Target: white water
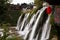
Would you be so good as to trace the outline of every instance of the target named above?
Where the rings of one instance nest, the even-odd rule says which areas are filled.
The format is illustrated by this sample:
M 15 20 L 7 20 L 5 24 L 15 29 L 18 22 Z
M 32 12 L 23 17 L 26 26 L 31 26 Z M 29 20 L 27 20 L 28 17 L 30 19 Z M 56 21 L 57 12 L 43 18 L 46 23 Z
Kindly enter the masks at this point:
M 32 27 L 33 25 L 32 26 L 33 22 L 35 22 L 38 15 L 40 11 L 39 9 L 36 14 L 33 15 L 30 21 L 26 26 L 24 31 L 26 32 L 24 38 L 25 39 L 26 39 L 28 34 L 32 29 L 31 25 Z
M 24 30 L 24 31 L 27 30 L 25 31 L 29 30 L 29 29 L 32 25 L 32 24 L 35 20 L 36 22 L 36 18 L 40 11 L 39 9 L 38 11 L 35 15 L 34 13 L 32 17 L 30 20 L 30 21 L 26 26 Z
M 33 25 L 31 24 L 35 21 L 34 20 L 35 15 L 34 14 L 30 21 L 26 26 L 24 30 L 24 31 L 26 35 L 25 34 L 24 39 L 26 39 L 28 34 L 31 29 L 28 29 Z
M 29 34 L 30 29 L 29 29 L 32 25 L 32 24 L 34 21 L 35 14 L 34 14 L 30 21 L 25 27 L 26 28 L 22 31 L 22 34 L 21 31 L 20 32 L 21 34 L 26 35 L 24 37 L 24 39 L 26 39 L 28 32 Z
M 20 28 L 21 27 L 19 31 L 17 31 L 19 35 L 20 36 L 22 36 L 26 34 L 24 33 L 26 32 L 22 31 L 23 27 L 25 27 L 25 24 L 28 24 L 26 22 L 30 14 L 28 13 L 26 14 L 25 15 L 23 20 L 20 24 Z
M 18 31 L 21 24 L 21 21 L 22 15 L 21 15 L 18 20 L 17 22 L 17 26 L 16 28 Z
M 30 14 L 28 13 L 28 14 L 25 14 L 24 18 L 23 19 L 21 23 L 22 15 L 19 18 L 17 23 L 17 26 L 16 29 L 18 30 L 17 32 L 19 34 L 19 36 L 23 36 L 23 39 L 26 40 L 28 36 L 28 34 L 29 34 L 29 37 L 28 40 L 38 40 L 39 38 L 38 38 L 39 37 L 39 33 L 38 32 L 36 38 L 33 38 L 38 24 L 40 20 L 40 19 L 43 14 L 43 13 L 47 7 L 43 7 L 41 10 L 38 10 L 38 12 L 32 16 L 32 18 L 30 19 L 30 21 L 27 23 L 26 22 Z M 48 40 L 49 39 L 50 30 L 51 30 L 51 25 L 50 25 L 50 15 L 48 17 L 44 25 L 43 25 L 43 28 L 42 28 L 42 35 L 41 35 L 40 40 Z M 4 36 L 2 35 L 2 32 L 0 32 L 1 36 Z M 22 30 L 24 26 L 25 27 L 24 30 Z M 21 29 L 19 30 L 19 28 Z M 25 25 L 25 24 L 27 24 Z M 32 25 L 32 24 L 34 24 Z M 21 27 L 21 28 L 20 27 Z M 41 29 L 41 28 L 40 29 Z M 30 34 L 29 33 L 30 33 Z
M 49 25 L 48 27 L 47 36 L 46 34 L 46 39 L 49 39 L 51 27 L 51 25 Z
M 33 22 L 35 22 L 35 20 L 36 20 L 37 16 L 39 14 L 40 10 L 38 10 L 38 12 L 35 14 L 32 15 L 32 18 L 30 19 L 30 22 L 25 26 L 25 29 L 23 31 L 20 30 L 20 31 L 17 32 L 20 34 L 20 36 L 24 35 L 24 39 L 26 39 L 28 34 L 30 32 L 31 29 L 31 26 L 32 26 Z M 19 23 L 19 20 L 18 20 L 18 23 Z M 20 17 L 19 18 L 20 19 Z M 24 20 L 23 20 L 24 21 Z M 21 24 L 21 23 L 20 23 Z M 18 25 L 19 26 L 19 25 Z M 18 27 L 19 28 L 19 27 Z
M 20 31 L 21 29 L 22 31 L 22 29 L 24 25 L 25 24 L 27 24 L 25 22 L 28 18 L 29 14 L 30 13 L 26 14 L 24 18 L 22 23 Z
M 37 19 L 34 25 L 33 26 L 31 34 L 29 40 L 33 40 L 34 34 L 37 27 L 37 25 L 41 16 L 44 11 L 45 11 L 46 7 L 43 7 L 40 12 L 40 14 L 39 14 Z
M 4 36 L 3 35 L 3 33 L 4 29 L 0 29 L 0 37 Z
M 50 14 L 47 19 L 45 24 L 44 25 L 42 31 L 43 29 L 42 33 L 41 38 L 40 40 L 47 40 L 49 37 L 50 30 L 51 29 L 50 23 Z M 48 28 L 49 28 L 50 28 L 49 30 Z M 47 34 L 47 35 L 46 36 L 46 34 Z
M 22 15 L 20 16 L 17 24 L 17 29 L 19 29 L 19 27 L 21 27 L 21 29 L 19 31 L 17 31 L 19 35 L 19 36 L 23 36 L 23 39 L 26 40 L 27 39 L 27 40 L 38 40 L 39 33 L 37 35 L 36 38 L 33 38 L 34 37 L 35 31 L 40 20 L 40 19 L 43 14 L 43 13 L 47 7 L 43 7 L 43 8 L 41 8 L 41 10 L 38 10 L 38 12 L 35 14 L 32 15 L 32 17 L 31 17 L 30 21 L 28 23 L 26 23 L 26 26 L 25 23 L 27 20 L 30 14 L 25 14 L 25 16 L 22 22 L 20 22 Z M 50 20 L 50 14 L 47 19 L 45 24 L 43 25 L 43 28 L 42 28 L 42 35 L 41 35 L 40 40 L 47 40 L 49 38 L 50 30 L 51 30 L 51 25 L 50 25 L 49 20 Z M 23 29 L 23 27 L 25 27 L 24 30 L 22 30 Z M 28 35 L 30 36 L 28 37 Z M 29 38 L 27 39 L 27 37 Z M 20 25 L 22 25 L 20 26 Z M 29 34 L 29 33 L 31 33 Z M 33 25 L 32 25 L 33 24 Z M 24 26 L 25 25 L 25 26 Z
M 35 39 L 36 40 L 38 40 L 38 33 Z

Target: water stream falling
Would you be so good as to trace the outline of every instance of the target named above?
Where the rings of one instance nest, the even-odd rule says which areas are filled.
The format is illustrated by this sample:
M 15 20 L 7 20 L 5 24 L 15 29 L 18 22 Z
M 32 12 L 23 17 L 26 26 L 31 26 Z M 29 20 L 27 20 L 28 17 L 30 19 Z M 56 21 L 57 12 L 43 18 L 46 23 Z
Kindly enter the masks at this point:
M 21 21 L 22 15 L 21 15 L 18 20 L 17 22 L 17 26 L 16 29 L 19 30 L 19 28 L 21 24 L 20 25 Z
M 37 19 L 34 25 L 33 26 L 31 34 L 29 40 L 33 40 L 34 34 L 38 24 L 39 20 L 40 19 L 42 14 L 46 8 L 47 7 L 43 7 L 40 12 L 40 14 L 39 14 Z
M 42 31 L 43 29 L 42 33 L 41 38 L 40 40 L 47 40 L 49 38 L 49 34 L 51 29 L 50 20 L 50 14 L 47 19 L 45 24 L 44 25 Z
M 28 24 L 26 22 L 28 18 L 28 16 L 31 14 L 28 13 L 26 14 L 25 14 L 22 22 L 21 23 L 22 17 L 23 15 L 20 16 L 17 22 L 17 25 L 16 29 L 18 30 L 22 30 L 22 28 L 23 28 L 25 24 Z
M 32 19 L 31 17 L 30 21 L 26 26 L 24 30 L 26 32 L 26 36 L 25 34 L 24 39 L 26 39 L 29 32 L 31 31 L 32 27 L 36 20 L 38 15 L 39 15 L 40 11 L 39 9 L 38 12 L 36 14 L 32 15 Z M 29 30 L 29 31 L 28 32 L 28 30 Z
M 47 40 L 49 38 L 49 34 L 51 29 L 51 26 L 49 22 L 50 18 L 50 14 L 48 17 L 46 21 L 43 26 L 40 27 L 37 34 L 36 33 L 36 37 L 34 37 L 35 35 L 36 29 L 40 20 L 42 17 L 43 13 L 47 7 L 45 7 L 41 8 L 41 9 L 37 11 L 37 13 L 32 15 L 32 18 L 31 16 L 29 23 L 28 20 L 30 14 L 28 13 L 27 15 L 26 13 L 23 19 L 23 21 L 21 21 L 22 15 L 20 16 L 18 20 L 16 29 L 19 30 L 16 32 L 20 35 L 18 36 L 23 36 L 21 37 L 25 40 L 39 40 L 37 39 L 41 40 L 45 40 L 46 39 Z M 39 35 L 41 34 L 41 38 Z M 24 29 L 23 30 L 23 28 L 24 28 Z M 41 32 L 42 32 L 43 33 L 41 33 Z M 39 38 L 38 39 L 38 37 L 39 37 Z
M 20 31 L 21 29 L 22 31 L 22 29 L 25 25 L 23 24 L 27 24 L 26 21 L 28 18 L 29 14 L 30 13 L 26 14 L 24 18 L 22 23 Z

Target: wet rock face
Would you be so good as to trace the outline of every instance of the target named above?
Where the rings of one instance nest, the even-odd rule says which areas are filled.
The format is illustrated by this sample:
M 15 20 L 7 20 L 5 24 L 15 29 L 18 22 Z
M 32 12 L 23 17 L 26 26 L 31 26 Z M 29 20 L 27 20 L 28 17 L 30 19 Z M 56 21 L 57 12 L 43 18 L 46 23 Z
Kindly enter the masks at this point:
M 51 5 L 60 5 L 60 0 L 44 0 L 47 2 Z

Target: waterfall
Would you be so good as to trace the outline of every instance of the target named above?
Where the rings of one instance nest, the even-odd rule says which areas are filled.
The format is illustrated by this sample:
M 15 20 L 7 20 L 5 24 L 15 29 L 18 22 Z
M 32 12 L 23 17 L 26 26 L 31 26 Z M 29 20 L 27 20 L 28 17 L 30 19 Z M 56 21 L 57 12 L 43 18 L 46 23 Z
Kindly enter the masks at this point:
M 22 15 L 21 15 L 18 20 L 17 22 L 17 26 L 16 28 L 18 31 L 21 24 L 21 21 Z
M 28 13 L 26 14 L 25 15 L 22 22 L 21 22 L 19 27 L 19 31 L 17 31 L 19 35 L 20 34 L 21 35 L 19 36 L 24 35 L 25 31 L 24 33 L 22 30 L 27 24 L 27 20 L 30 14 Z M 18 22 L 20 18 L 21 17 L 19 17 Z
M 0 27 L 0 37 L 3 37 L 3 33 L 4 29 L 1 29 Z
M 43 13 L 46 9 L 48 7 L 44 7 L 42 8 L 39 10 L 38 10 L 36 14 L 33 14 L 28 23 L 29 14 L 30 16 L 29 12 L 28 14 L 25 14 L 25 15 L 22 21 L 21 22 L 22 16 L 23 15 L 20 16 L 18 20 L 16 29 L 18 29 L 17 33 L 18 33 L 20 37 L 21 35 L 23 39 L 26 40 L 39 40 L 37 39 L 42 40 L 47 40 L 49 38 L 49 34 L 51 29 L 51 26 L 49 22 L 50 20 L 50 15 L 48 15 L 48 17 L 46 21 L 43 25 L 44 26 L 40 26 L 40 27 L 37 34 L 36 33 L 36 37 L 34 38 L 36 30 L 40 20 L 42 17 Z M 41 35 L 41 36 L 38 35 L 42 34 Z M 43 20 L 43 19 L 42 18 L 42 20 Z M 19 31 L 19 29 L 20 29 L 20 30 Z M 43 33 L 40 33 L 41 32 Z M 38 39 L 38 37 L 39 37 L 39 38 Z
M 35 14 L 31 16 L 33 17 L 31 18 L 29 23 L 27 24 L 24 30 L 24 31 L 29 29 L 32 25 L 35 20 L 36 22 L 37 15 L 39 14 L 40 10 L 37 10 L 39 11 Z M 29 26 L 29 27 L 28 28 L 28 26 Z
M 23 20 L 20 30 L 22 30 L 22 29 L 25 25 L 23 24 L 27 24 L 26 21 L 28 18 L 29 14 L 30 13 L 26 14 Z
M 43 7 L 40 12 L 40 14 L 39 14 L 37 19 L 34 25 L 33 26 L 31 34 L 29 40 L 33 40 L 34 34 L 37 27 L 37 25 L 42 14 L 46 8 L 47 7 Z
M 50 14 L 47 19 L 45 24 L 44 25 L 42 31 L 43 29 L 42 33 L 41 38 L 40 40 L 47 40 L 49 38 L 49 34 L 51 29 L 50 20 Z M 46 34 L 47 34 L 47 35 L 46 36 Z
M 25 39 L 29 31 L 29 28 L 30 28 L 37 17 L 40 11 L 39 9 L 37 13 L 32 15 L 32 18 L 31 18 L 29 23 L 26 25 L 24 30 L 22 32 L 21 30 L 17 32 L 22 35 L 19 36 L 25 35 L 23 34 L 27 34 L 24 36 Z M 23 23 L 20 22 L 21 18 L 22 15 L 21 15 L 18 20 L 17 25 L 18 30 L 20 26 L 21 27 L 22 27 L 21 24 Z M 25 17 L 24 17 L 25 19 L 27 18 Z M 24 22 L 24 19 L 23 20 Z M 28 26 L 29 26 L 30 27 L 28 27 Z
M 24 39 L 26 39 L 29 32 L 30 30 L 31 32 L 32 27 L 30 27 L 34 25 L 32 25 L 36 20 L 36 19 L 39 14 L 40 10 L 38 10 L 36 14 L 32 15 L 32 19 L 31 17 L 30 21 L 26 26 L 24 30 L 26 32 L 26 36 L 25 34 Z

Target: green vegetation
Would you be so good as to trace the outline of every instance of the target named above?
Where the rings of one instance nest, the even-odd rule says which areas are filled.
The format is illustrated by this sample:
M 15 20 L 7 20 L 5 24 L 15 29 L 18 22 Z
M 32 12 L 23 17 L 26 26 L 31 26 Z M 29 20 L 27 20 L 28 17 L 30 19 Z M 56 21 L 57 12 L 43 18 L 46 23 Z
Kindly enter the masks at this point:
M 34 0 L 34 3 L 36 7 L 32 12 L 32 13 L 36 13 L 39 9 L 40 11 L 40 9 L 42 6 L 43 1 L 41 0 Z
M 42 6 L 43 1 L 41 0 L 34 0 L 34 4 L 36 5 L 39 10 Z
M 8 39 L 6 38 L 10 35 L 9 30 L 10 25 L 11 26 L 15 26 L 19 17 L 21 14 L 20 10 L 10 11 L 9 12 L 8 8 L 10 4 L 10 3 L 7 2 L 10 0 L 0 0 L 0 28 L 4 29 L 3 32 L 3 36 L 1 37 L 0 35 L 0 40 L 22 40 L 20 36 L 20 38 L 15 36 L 11 37 L 13 38 L 8 38 Z
M 5 20 L 6 22 L 6 18 L 8 14 L 7 11 L 8 13 L 8 5 L 7 0 L 0 0 L 0 23 L 4 22 Z
M 9 23 L 9 24 L 14 26 L 15 25 L 16 25 L 18 19 L 21 13 L 21 11 L 19 10 L 9 11 L 8 8 L 10 4 L 11 3 L 8 3 L 6 2 L 10 0 L 0 0 L 0 26 L 1 24 L 5 24 Z
M 18 19 L 21 14 L 19 10 L 15 10 L 13 11 L 9 11 L 9 20 L 8 18 L 7 23 L 10 23 L 10 25 L 15 26 L 16 26 L 17 22 Z
M 1 37 L 0 35 L 0 40 L 23 40 L 21 37 L 17 36 L 14 35 L 16 34 L 12 35 L 10 33 L 9 32 L 9 26 L 7 24 L 3 24 L 2 27 L 4 29 L 3 32 L 3 36 Z M 9 38 L 10 35 L 12 36 L 10 37 Z

